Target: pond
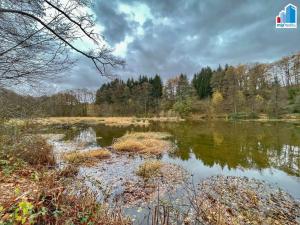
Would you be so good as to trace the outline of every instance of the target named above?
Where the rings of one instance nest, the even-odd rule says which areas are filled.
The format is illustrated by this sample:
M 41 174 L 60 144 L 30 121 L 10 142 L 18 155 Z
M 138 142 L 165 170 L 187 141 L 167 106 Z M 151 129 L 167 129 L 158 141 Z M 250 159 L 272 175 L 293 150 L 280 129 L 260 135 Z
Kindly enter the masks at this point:
M 170 133 L 172 136 L 171 140 L 176 146 L 176 151 L 163 155 L 162 160 L 180 165 L 196 178 L 200 180 L 213 175 L 221 175 L 244 176 L 266 181 L 279 187 L 291 194 L 295 199 L 300 199 L 300 125 L 290 123 L 278 122 L 232 122 L 220 121 L 208 122 L 202 121 L 200 122 L 154 123 L 147 127 L 115 127 L 100 125 L 80 129 L 75 132 L 69 132 L 66 138 L 70 139 L 83 138 L 88 139 L 92 137 L 96 142 L 89 141 L 91 145 L 110 146 L 115 138 L 120 137 L 129 131 L 161 131 Z

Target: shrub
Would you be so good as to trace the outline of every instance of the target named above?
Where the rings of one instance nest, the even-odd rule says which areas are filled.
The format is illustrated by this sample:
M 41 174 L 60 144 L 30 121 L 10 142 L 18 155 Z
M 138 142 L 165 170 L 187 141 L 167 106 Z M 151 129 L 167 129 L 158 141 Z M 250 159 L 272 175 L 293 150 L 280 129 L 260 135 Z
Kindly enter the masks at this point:
M 244 119 L 257 119 L 258 117 L 257 113 L 253 112 L 248 113 L 244 112 L 240 112 L 236 113 L 232 113 L 228 115 L 229 119 L 235 120 Z
M 76 166 L 72 165 L 67 165 L 66 167 L 59 171 L 59 175 L 63 177 L 74 177 L 78 174 L 79 170 L 80 169 Z
M 163 164 L 160 161 L 156 160 L 149 160 L 140 165 L 136 173 L 138 174 L 136 175 L 143 177 L 141 178 L 147 179 L 159 176 L 161 173 L 161 168 Z
M 242 119 L 246 119 L 247 118 L 247 114 L 242 112 L 238 112 L 240 113 L 232 113 L 228 115 L 228 118 L 234 120 Z
M 248 118 L 251 119 L 258 119 L 259 118 L 258 114 L 254 112 L 250 112 L 248 115 Z
M 68 192 L 65 186 L 63 186 L 60 177 L 59 173 L 52 172 L 44 175 L 36 187 L 37 191 L 29 190 L 27 191 L 18 193 L 19 197 L 11 199 L 12 200 L 8 204 L 0 205 L 0 224 L 80 224 L 115 225 L 127 225 L 131 224 L 130 220 L 122 215 L 121 211 L 110 209 L 103 204 L 97 202 L 97 197 L 90 191 L 86 188 L 80 189 L 80 195 Z M 30 191 L 31 191 L 30 197 L 28 197 Z
M 21 133 L 14 136 L 6 135 L 1 136 L 0 139 L 1 146 L 0 149 L 0 158 L 5 159 L 13 160 L 20 159 L 32 165 L 36 166 L 40 165 L 47 166 L 51 166 L 55 165 L 55 161 L 52 148 L 45 139 L 38 135 L 26 135 L 21 132 Z
M 299 94 L 296 98 L 295 96 L 295 101 L 293 105 L 293 112 L 296 113 L 300 113 L 300 96 Z
M 180 100 L 175 102 L 172 108 L 174 108 L 172 109 L 180 115 L 180 116 L 185 117 L 189 115 L 191 113 L 193 104 L 193 100 L 190 98 L 186 98 L 188 99 Z

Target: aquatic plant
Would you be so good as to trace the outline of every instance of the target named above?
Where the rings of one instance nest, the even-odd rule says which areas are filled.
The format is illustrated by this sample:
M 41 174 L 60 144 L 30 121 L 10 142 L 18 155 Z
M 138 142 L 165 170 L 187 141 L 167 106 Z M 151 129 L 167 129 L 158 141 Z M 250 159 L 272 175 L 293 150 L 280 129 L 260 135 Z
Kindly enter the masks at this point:
M 145 179 L 148 179 L 153 177 L 157 177 L 161 175 L 161 169 L 163 165 L 162 162 L 161 162 L 157 160 L 149 160 L 147 161 L 146 161 L 139 166 L 137 171 L 136 172 L 138 176 L 140 176 Z
M 94 160 L 108 158 L 111 156 L 111 152 L 105 149 L 96 149 L 98 150 L 84 151 L 76 151 L 68 153 L 66 153 L 63 157 L 66 162 L 76 164 L 89 163 L 96 161 Z

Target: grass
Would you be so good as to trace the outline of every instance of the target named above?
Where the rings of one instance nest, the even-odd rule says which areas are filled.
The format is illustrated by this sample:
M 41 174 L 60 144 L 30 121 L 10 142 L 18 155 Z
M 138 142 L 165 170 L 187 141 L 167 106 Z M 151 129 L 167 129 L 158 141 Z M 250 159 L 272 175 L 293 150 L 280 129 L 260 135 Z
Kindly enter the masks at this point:
M 127 138 L 144 139 L 160 139 L 158 140 L 170 138 L 171 136 L 170 134 L 163 132 L 129 132 L 131 133 L 126 133 L 125 136 L 122 137 Z
M 109 151 L 105 149 L 96 149 L 98 150 L 84 151 L 76 151 L 68 153 L 67 153 L 63 156 L 64 160 L 70 163 L 75 164 L 82 164 L 95 162 L 95 160 L 109 158 L 111 155 L 110 151 Z
M 61 170 L 59 171 L 59 175 L 62 177 L 68 178 L 70 177 L 74 177 L 78 174 L 79 170 L 80 169 L 76 166 L 71 164 L 72 165 L 68 165 Z
M 170 149 L 171 145 L 170 141 L 166 140 L 166 139 L 170 137 L 170 135 L 166 133 L 158 132 L 130 132 L 132 133 L 127 133 L 123 136 L 115 141 L 112 146 L 116 151 L 135 152 L 145 154 L 152 154 L 157 155 L 162 153 Z
M 137 171 L 136 172 L 137 175 L 140 176 L 145 179 L 148 179 L 159 176 L 161 173 L 161 169 L 163 165 L 160 161 L 156 160 L 148 160 L 150 161 L 146 161 L 139 166 Z
M 30 171 L 31 173 L 20 172 L 14 174 L 14 178 L 9 177 L 5 180 L 1 180 L 1 185 L 7 187 L 11 185 L 10 189 L 6 188 L 5 192 L 0 192 L 11 195 L 3 201 L 2 197 L 8 196 L 0 196 L 0 224 L 75 224 L 124 225 L 131 224 L 129 219 L 122 216 L 121 211 L 114 211 L 108 208 L 103 203 L 97 203 L 96 196 L 91 192 L 84 188 L 80 190 L 80 196 L 77 192 L 73 193 L 69 192 L 64 183 L 64 179 L 59 171 L 51 170 L 41 170 L 37 171 L 29 166 L 26 171 Z M 33 179 L 32 173 L 35 173 L 37 178 Z M 17 185 L 13 179 L 18 179 Z
M 44 118 L 36 118 L 31 120 L 32 124 L 49 125 L 56 125 L 67 124 L 72 125 L 81 123 L 94 124 L 104 124 L 108 126 L 116 126 L 125 127 L 133 125 L 134 126 L 149 126 L 151 121 L 173 122 L 182 121 L 182 119 L 177 117 L 154 117 L 148 118 L 126 117 L 46 117 Z M 28 120 L 16 119 L 11 119 L 11 120 L 6 123 L 9 124 L 15 124 L 22 125 L 28 122 L 26 121 Z
M 61 170 L 54 169 L 55 162 L 52 149 L 42 137 L 37 135 L 30 135 L 22 131 L 17 127 L 11 132 L 7 129 L 3 129 L 0 134 L 0 224 L 76 224 L 121 225 L 131 224 L 131 221 L 123 216 L 121 212 L 107 207 L 105 202 L 98 203 L 96 196 L 85 188 L 77 189 L 73 194 L 68 187 L 74 183 L 75 179 L 65 179 L 75 177 L 79 169 L 71 164 Z M 81 157 L 102 158 L 110 155 L 108 151 L 100 150 L 78 155 Z

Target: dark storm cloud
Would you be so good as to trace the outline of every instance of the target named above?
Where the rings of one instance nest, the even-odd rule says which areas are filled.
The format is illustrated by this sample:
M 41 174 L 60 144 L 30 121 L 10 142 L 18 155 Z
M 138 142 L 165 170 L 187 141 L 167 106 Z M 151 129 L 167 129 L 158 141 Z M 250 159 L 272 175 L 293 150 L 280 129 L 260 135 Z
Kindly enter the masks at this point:
M 82 56 L 78 56 L 78 62 L 71 71 L 64 72 L 64 76 L 58 78 L 57 80 L 59 83 L 58 88 L 57 86 L 58 91 L 68 89 L 84 88 L 88 88 L 92 90 L 94 90 L 98 89 L 101 84 L 108 81 L 108 79 L 100 75 L 99 72 L 92 64 L 90 60 Z
M 125 70 L 118 71 L 121 77 L 136 76 L 142 74 L 148 75 L 161 74 L 165 79 L 180 73 L 186 73 L 190 75 L 200 70 L 202 66 L 208 66 L 216 67 L 217 65 L 259 62 L 270 62 L 284 56 L 300 50 L 300 34 L 299 29 L 275 29 L 275 17 L 288 3 L 292 3 L 300 7 L 299 1 L 273 0 L 262 1 L 258 0 L 204 0 L 143 0 L 139 1 L 125 0 L 97 0 L 94 9 L 98 22 L 105 28 L 104 35 L 108 42 L 112 46 L 125 40 L 126 36 L 132 36 L 132 41 L 127 46 L 125 57 L 127 64 Z M 102 82 L 94 70 L 88 68 L 87 63 L 81 63 L 77 70 L 72 72 L 67 87 L 96 86 Z M 145 20 L 142 24 L 129 18 L 136 13 L 145 13 Z M 120 4 L 124 4 L 135 9 L 128 13 L 119 11 Z M 135 7 L 140 4 L 149 9 L 151 16 L 146 17 L 146 13 Z M 144 32 L 140 34 L 136 32 L 138 28 Z
M 126 34 L 131 32 L 132 28 L 134 25 L 134 23 L 129 24 L 126 20 L 125 18 L 125 14 L 117 12 L 117 3 L 119 2 L 113 1 L 98 1 L 95 5 L 94 9 L 97 15 L 97 21 L 104 25 L 105 29 L 103 34 L 106 39 L 110 44 L 114 44 L 123 40 L 124 39 Z
M 137 1 L 146 5 L 150 8 L 153 18 L 145 22 L 143 26 L 144 35 L 134 37 L 134 41 L 128 45 L 126 57 L 127 65 L 127 72 L 138 74 L 152 74 L 159 73 L 165 76 L 171 76 L 183 72 L 190 74 L 195 72 L 205 65 L 215 66 L 219 64 L 231 63 L 234 64 L 261 61 L 270 61 L 299 50 L 299 29 L 295 30 L 276 30 L 274 22 L 277 14 L 289 2 L 277 0 L 263 1 L 257 0 L 242 1 L 238 0 L 218 1 L 179 1 L 169 0 L 165 1 L 157 0 Z M 121 2 L 130 5 L 135 2 L 123 0 L 108 4 L 109 10 L 102 10 L 100 19 L 107 16 L 106 20 L 111 21 L 116 21 L 120 17 L 115 6 Z M 124 38 L 124 34 L 132 34 L 132 28 L 125 31 L 122 30 L 122 36 L 117 32 L 110 34 L 112 42 L 120 37 Z M 114 29 L 119 27 L 119 23 L 112 22 L 108 24 L 108 28 Z M 123 27 L 130 27 L 130 21 L 125 19 L 120 21 L 128 23 Z M 164 20 L 170 21 L 166 24 L 159 22 Z

